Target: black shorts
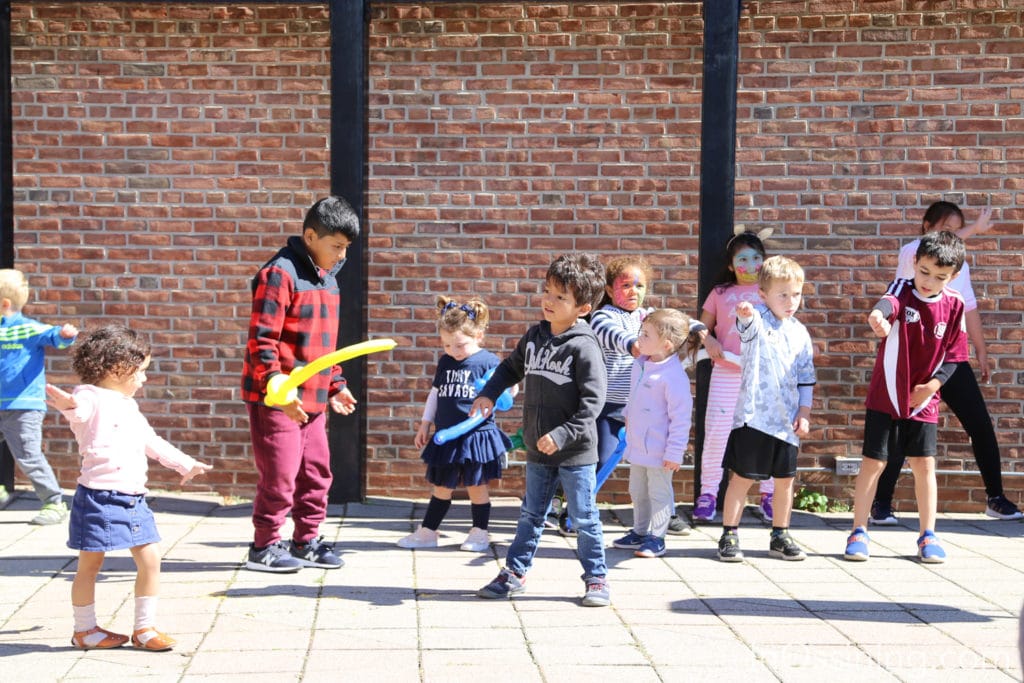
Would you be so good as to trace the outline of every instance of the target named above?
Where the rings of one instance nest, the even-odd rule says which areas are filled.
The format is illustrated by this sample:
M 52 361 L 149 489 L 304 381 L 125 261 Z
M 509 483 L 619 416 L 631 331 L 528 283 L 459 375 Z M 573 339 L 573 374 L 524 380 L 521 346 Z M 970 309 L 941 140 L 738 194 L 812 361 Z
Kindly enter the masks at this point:
M 906 457 L 935 457 L 937 453 L 937 424 L 927 423 L 915 420 L 894 418 L 886 413 L 868 409 L 865 416 L 863 449 L 862 453 L 866 457 L 886 462 L 890 454 L 902 454 Z
M 744 425 L 733 429 L 729 436 L 725 451 L 723 466 L 744 478 L 760 481 L 770 478 L 790 478 L 796 475 L 798 447 L 785 441 Z

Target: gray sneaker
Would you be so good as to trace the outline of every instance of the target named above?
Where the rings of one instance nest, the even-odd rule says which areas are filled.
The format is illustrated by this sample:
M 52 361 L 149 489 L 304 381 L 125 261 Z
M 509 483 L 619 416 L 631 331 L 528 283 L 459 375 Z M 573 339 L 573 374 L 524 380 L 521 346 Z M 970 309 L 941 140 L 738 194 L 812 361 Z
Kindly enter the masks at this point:
M 485 586 L 477 591 L 477 597 L 488 599 L 511 598 L 525 591 L 524 579 L 515 575 L 515 574 L 506 568 L 501 570 L 495 579 Z
M 674 535 L 685 536 L 690 535 L 691 531 L 690 525 L 679 515 L 673 515 L 670 519 L 667 531 L 668 534 Z
M 67 519 L 69 513 L 66 504 L 62 501 L 55 503 L 48 503 L 43 505 L 39 513 L 29 521 L 30 524 L 37 525 L 53 525 L 61 523 Z
M 298 571 L 304 566 L 302 561 L 292 556 L 286 543 L 279 541 L 259 550 L 251 543 L 245 568 L 254 571 L 278 573 L 293 573 Z
M 582 599 L 582 605 L 590 607 L 608 606 L 610 603 L 610 593 L 605 577 L 591 577 L 586 580 L 586 591 Z

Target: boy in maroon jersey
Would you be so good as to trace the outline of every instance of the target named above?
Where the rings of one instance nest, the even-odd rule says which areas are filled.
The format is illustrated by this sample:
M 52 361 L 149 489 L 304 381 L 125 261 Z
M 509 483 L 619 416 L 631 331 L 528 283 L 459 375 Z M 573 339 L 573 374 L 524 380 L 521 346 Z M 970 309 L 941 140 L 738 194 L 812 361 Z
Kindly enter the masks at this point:
M 330 196 L 316 202 L 305 215 L 301 236 L 296 236 L 259 270 L 252 282 L 253 300 L 247 344 L 243 362 L 242 399 L 247 403 L 254 459 L 259 476 L 253 507 L 254 540 L 250 547 L 245 568 L 255 571 L 289 573 L 309 566 L 334 570 L 344 563 L 319 534 L 319 526 L 326 516 L 328 490 L 332 480 L 326 428 L 326 410 L 351 415 L 357 404 L 337 365 L 314 376 L 298 387 L 296 397 L 284 405 L 271 407 L 263 403 L 269 383 L 335 349 L 338 335 L 340 294 L 336 276 L 345 262 L 347 249 L 360 233 L 358 215 L 342 197 Z M 295 524 L 290 543 L 283 542 L 279 531 L 290 512 Z
M 937 486 L 935 473 L 938 391 L 958 363 L 967 359 L 968 352 L 963 300 L 959 293 L 946 287 L 964 264 L 965 250 L 962 240 L 951 231 L 932 232 L 923 237 L 915 256 L 913 280 L 896 279 L 870 313 L 868 322 L 876 336 L 881 337 L 867 395 L 863 453 L 864 457 L 855 483 L 853 532 L 848 538 L 844 556 L 846 560 L 863 561 L 869 558 L 867 520 L 879 476 L 884 469 L 889 452 L 904 452 L 908 457 L 914 477 L 919 516 L 918 558 L 924 563 L 943 563 L 946 555 L 933 531 L 937 510 Z

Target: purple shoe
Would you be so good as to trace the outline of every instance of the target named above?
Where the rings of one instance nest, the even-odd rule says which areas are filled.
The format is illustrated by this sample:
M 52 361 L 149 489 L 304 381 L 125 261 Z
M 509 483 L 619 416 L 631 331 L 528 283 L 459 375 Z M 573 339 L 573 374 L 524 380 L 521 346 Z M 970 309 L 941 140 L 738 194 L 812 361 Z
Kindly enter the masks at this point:
M 773 497 L 773 493 L 762 493 L 759 507 L 764 520 L 769 521 L 773 521 L 773 507 L 772 503 Z
M 709 494 L 701 494 L 697 500 L 693 512 L 693 517 L 695 521 L 710 522 L 714 521 L 716 514 L 716 496 Z

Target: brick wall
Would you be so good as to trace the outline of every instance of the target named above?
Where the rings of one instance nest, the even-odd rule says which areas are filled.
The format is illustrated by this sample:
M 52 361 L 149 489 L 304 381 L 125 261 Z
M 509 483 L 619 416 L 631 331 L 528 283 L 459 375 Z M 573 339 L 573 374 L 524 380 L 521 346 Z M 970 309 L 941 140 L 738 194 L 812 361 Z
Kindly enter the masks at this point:
M 325 6 L 13 3 L 12 26 L 16 266 L 28 272 L 33 292 L 26 314 L 54 323 L 71 322 L 86 330 L 108 322 L 126 322 L 148 334 L 154 346 L 153 361 L 140 403 L 157 431 L 184 450 L 216 466 L 194 485 L 231 494 L 250 494 L 255 485 L 244 406 L 238 399 L 242 356 L 251 300 L 247 283 L 256 269 L 299 229 L 306 207 L 329 190 L 329 26 Z M 78 472 L 77 454 L 66 421 L 52 410 L 46 421 L 45 448 L 64 486 L 73 487 Z M 48 359 L 48 379 L 69 386 L 75 381 L 68 353 L 52 352 Z M 152 487 L 176 489 L 179 475 L 156 464 L 150 471 Z
M 483 296 L 493 307 L 487 348 L 504 354 L 537 316 L 536 297 L 545 268 L 555 254 L 568 250 L 647 253 L 657 268 L 652 303 L 696 312 L 702 30 L 701 3 L 511 3 L 373 5 L 370 34 L 367 252 L 369 336 L 394 336 L 401 344 L 387 361 L 370 361 L 368 493 L 415 496 L 428 493 L 412 438 L 438 355 L 433 303 L 436 294 Z M 173 442 L 218 464 L 217 490 L 246 495 L 254 484 L 237 384 L 248 304 L 247 278 L 298 225 L 306 205 L 327 190 L 328 26 L 322 5 L 15 4 L 13 35 L 17 262 L 32 275 L 36 293 L 30 315 L 88 326 L 107 319 L 130 320 L 151 333 L 158 350 L 143 409 Z M 830 466 L 833 456 L 858 453 L 863 392 L 874 355 L 862 321 L 893 269 L 899 245 L 917 233 L 923 208 L 939 197 L 962 203 L 971 219 L 982 205 L 994 206 L 998 229 L 971 242 L 971 263 L 996 372 L 985 390 L 1004 450 L 1004 470 L 1021 470 L 1021 283 L 1024 156 L 1024 11 L 1015 0 L 996 0 L 975 11 L 951 2 L 868 1 L 832 2 L 748 2 L 741 18 L 737 172 L 737 222 L 775 228 L 769 251 L 796 256 L 809 271 L 805 313 L 818 349 L 817 428 L 803 448 L 802 467 Z M 73 484 L 75 463 L 65 426 L 49 417 L 46 444 L 66 486 Z M 940 431 L 942 469 L 973 469 L 969 446 L 953 420 Z M 979 509 L 980 478 L 950 475 L 941 502 L 948 509 Z M 842 498 L 850 482 L 808 473 L 803 480 Z M 59 381 L 72 382 L 66 358 L 54 353 L 49 371 Z M 500 490 L 516 493 L 522 489 L 514 468 Z M 620 475 L 606 489 L 623 501 L 625 479 Z M 1007 478 L 1010 497 L 1021 501 L 1021 480 Z M 516 408 L 501 421 L 510 434 L 518 427 Z M 687 497 L 690 476 L 676 478 Z M 155 467 L 156 482 L 173 482 Z

